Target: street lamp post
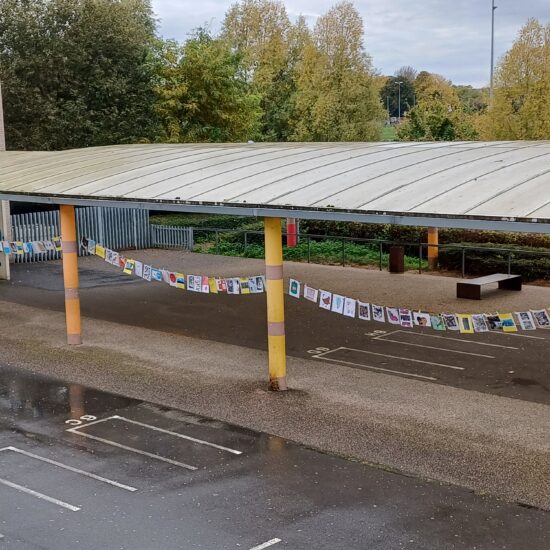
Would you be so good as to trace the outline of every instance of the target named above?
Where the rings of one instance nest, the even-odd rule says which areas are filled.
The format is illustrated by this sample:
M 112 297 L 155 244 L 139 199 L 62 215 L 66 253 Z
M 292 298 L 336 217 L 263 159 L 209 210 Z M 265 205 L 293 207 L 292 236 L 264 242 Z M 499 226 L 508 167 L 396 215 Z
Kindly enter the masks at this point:
M 491 40 L 491 56 L 490 79 L 490 99 L 492 103 L 494 89 L 494 43 L 495 21 L 495 12 L 497 8 L 495 4 L 495 0 L 492 0 L 492 9 Z
M 400 91 L 402 83 L 404 82 L 401 81 L 397 82 L 398 86 L 398 118 L 399 124 L 401 121 L 401 91 Z

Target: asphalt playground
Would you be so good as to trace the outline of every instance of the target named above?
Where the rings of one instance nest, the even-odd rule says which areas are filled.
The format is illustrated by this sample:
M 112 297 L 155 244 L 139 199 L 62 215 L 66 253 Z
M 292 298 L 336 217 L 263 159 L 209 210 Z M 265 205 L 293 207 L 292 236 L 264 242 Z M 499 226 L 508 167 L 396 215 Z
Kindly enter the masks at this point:
M 306 300 L 297 300 L 286 296 L 286 320 L 287 350 L 289 355 L 325 363 L 372 371 L 550 405 L 550 371 L 547 361 L 550 331 L 538 330 L 533 332 L 472 334 L 466 335 L 451 332 L 439 333 L 427 328 L 406 329 L 386 324 L 350 319 L 322 310 Z M 148 283 L 135 277 L 131 277 L 95 258 L 82 258 L 80 270 L 82 313 L 87 317 L 259 349 L 267 348 L 265 295 L 232 296 L 228 295 L 208 295 L 179 291 L 161 283 Z M 10 284 L 0 285 L 0 299 L 51 310 L 64 311 L 61 262 L 32 264 L 19 264 L 12 267 L 13 279 Z M 313 266 L 293 264 L 294 275 L 306 281 L 313 276 L 308 272 Z M 417 284 L 428 295 L 435 279 L 446 279 L 427 275 L 420 278 Z M 239 259 L 247 275 L 260 264 Z M 200 255 L 193 254 L 185 256 L 185 264 L 201 261 Z M 548 289 L 541 289 L 540 303 L 544 304 L 548 296 Z M 182 256 L 174 252 L 164 252 L 169 261 Z M 217 270 L 223 272 L 224 258 L 214 257 L 221 265 Z M 472 301 L 462 301 L 457 307 L 471 306 Z M 504 302 L 511 293 L 497 294 Z M 335 268 L 324 267 L 329 278 Z M 332 281 L 333 290 L 338 290 L 338 279 Z
M 503 502 L 440 483 L 424 481 L 310 450 L 277 437 L 251 431 L 165 407 L 102 392 L 0 365 L 0 548 L 23 550 L 110 549 L 147 550 L 229 549 L 260 550 L 271 548 L 345 550 L 442 549 L 548 549 L 550 542 L 550 516 L 541 510 Z

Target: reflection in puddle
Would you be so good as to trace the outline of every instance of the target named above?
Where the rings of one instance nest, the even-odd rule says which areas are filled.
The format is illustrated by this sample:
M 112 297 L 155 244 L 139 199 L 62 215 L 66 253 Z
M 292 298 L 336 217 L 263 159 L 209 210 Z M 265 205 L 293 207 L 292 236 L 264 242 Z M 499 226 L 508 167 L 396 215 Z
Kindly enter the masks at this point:
M 77 418 L 85 414 L 95 414 L 136 404 L 138 401 L 98 391 L 75 384 L 68 384 L 32 373 L 28 373 L 0 366 L 0 416 L 14 418 L 39 418 L 68 415 Z

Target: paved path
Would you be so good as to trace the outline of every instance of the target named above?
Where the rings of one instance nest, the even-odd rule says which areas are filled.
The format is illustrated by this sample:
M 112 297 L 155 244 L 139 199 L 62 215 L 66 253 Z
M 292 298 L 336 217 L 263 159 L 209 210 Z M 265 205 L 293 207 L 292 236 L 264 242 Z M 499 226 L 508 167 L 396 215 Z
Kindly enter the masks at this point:
M 0 366 L 0 487 L 2 548 L 25 550 L 119 549 L 144 550 L 238 549 L 251 550 L 287 548 L 295 550 L 383 550 L 403 548 L 472 550 L 515 549 L 546 550 L 550 544 L 550 514 L 476 495 L 465 490 L 407 477 L 303 448 L 280 438 L 242 429 L 166 407 L 130 399 Z

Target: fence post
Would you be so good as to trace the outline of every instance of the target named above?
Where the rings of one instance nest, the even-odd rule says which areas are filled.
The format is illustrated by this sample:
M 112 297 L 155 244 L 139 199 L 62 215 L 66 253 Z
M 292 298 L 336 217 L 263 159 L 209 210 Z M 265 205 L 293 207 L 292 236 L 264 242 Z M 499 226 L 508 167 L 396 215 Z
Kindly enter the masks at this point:
M 134 244 L 135 250 L 138 250 L 138 242 L 137 223 L 137 213 L 135 209 L 133 211 L 133 226 L 134 240 Z
M 379 243 L 379 270 L 382 271 L 383 269 L 383 244 L 381 240 Z
M 342 240 L 342 266 L 345 267 L 345 240 Z
M 422 272 L 422 264 L 423 254 L 422 247 L 422 243 L 420 243 L 419 246 L 419 274 L 423 273 Z
M 247 249 L 248 243 L 248 239 L 247 237 L 248 233 L 246 230 L 244 233 L 244 248 L 245 254 Z
M 511 273 L 511 268 L 512 256 L 512 252 L 510 251 L 508 255 L 508 275 L 512 274 Z
M 312 238 L 308 237 L 307 258 L 307 262 L 310 263 L 311 253 L 311 239 Z
M 464 247 L 462 249 L 462 278 L 465 278 L 465 253 L 466 251 Z

